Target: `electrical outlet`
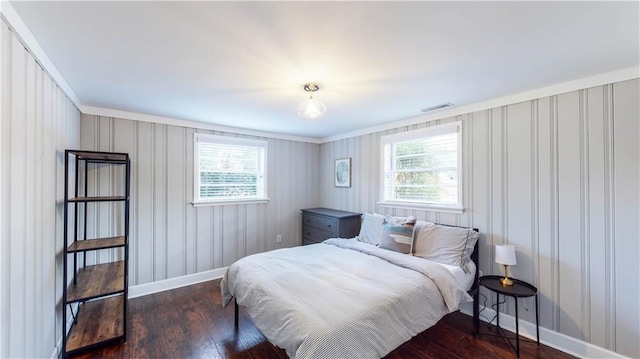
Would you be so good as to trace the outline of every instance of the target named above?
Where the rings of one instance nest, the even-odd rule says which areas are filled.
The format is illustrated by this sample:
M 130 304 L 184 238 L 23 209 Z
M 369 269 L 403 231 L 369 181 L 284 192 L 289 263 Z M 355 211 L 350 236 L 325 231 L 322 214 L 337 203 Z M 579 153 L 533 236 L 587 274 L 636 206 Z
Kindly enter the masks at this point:
M 282 235 L 278 234 L 276 238 L 276 242 L 279 243 L 283 242 L 282 241 Z

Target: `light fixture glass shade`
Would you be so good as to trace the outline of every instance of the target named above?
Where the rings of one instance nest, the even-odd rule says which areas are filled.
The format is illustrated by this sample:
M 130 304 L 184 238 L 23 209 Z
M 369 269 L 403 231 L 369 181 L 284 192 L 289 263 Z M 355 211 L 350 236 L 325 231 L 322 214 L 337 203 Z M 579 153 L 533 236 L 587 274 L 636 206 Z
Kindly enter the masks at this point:
M 506 265 L 517 265 L 516 258 L 515 249 L 514 245 L 510 245 L 495 245 L 495 262 L 499 264 Z
M 326 108 L 325 104 L 321 101 L 311 98 L 304 101 L 300 104 L 298 114 L 300 117 L 308 119 L 316 119 L 324 116 L 326 112 Z

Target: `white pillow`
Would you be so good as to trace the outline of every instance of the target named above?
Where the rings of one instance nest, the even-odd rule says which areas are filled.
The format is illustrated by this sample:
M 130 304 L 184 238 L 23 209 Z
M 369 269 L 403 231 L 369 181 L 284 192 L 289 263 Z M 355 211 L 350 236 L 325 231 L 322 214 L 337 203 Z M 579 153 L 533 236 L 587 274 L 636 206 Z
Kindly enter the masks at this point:
M 420 257 L 446 264 L 459 266 L 468 274 L 470 270 L 469 267 L 470 257 L 476 243 L 480 234 L 472 229 L 442 225 L 421 221 L 416 224 L 416 232 L 414 244 L 414 255 Z
M 379 245 L 382 234 L 382 230 L 384 221 L 384 216 L 379 214 L 373 213 L 375 214 L 363 213 L 363 222 L 358 236 L 358 240 L 362 242 L 374 245 Z

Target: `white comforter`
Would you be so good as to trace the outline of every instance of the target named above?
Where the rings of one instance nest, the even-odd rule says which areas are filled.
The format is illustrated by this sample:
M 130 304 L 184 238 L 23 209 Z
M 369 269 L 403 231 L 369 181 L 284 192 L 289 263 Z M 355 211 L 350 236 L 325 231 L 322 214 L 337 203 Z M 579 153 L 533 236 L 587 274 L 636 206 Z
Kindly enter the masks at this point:
M 472 300 L 447 269 L 434 262 L 390 251 L 349 239 L 330 239 L 320 244 L 277 250 L 245 257 L 230 266 L 221 282 L 221 291 L 225 307 L 234 296 L 238 304 L 244 307 L 257 327 L 272 344 L 285 349 L 290 358 L 372 358 L 382 357 L 398 346 L 434 324 L 447 313 L 457 310 L 460 302 Z

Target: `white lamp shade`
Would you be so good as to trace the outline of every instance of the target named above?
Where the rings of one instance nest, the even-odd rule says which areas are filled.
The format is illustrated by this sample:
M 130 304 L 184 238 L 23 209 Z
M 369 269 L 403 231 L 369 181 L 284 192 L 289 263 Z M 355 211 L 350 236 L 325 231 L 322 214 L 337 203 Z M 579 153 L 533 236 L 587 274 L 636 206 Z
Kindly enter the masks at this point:
M 325 104 L 321 101 L 311 98 L 302 102 L 299 108 L 298 115 L 303 118 L 310 119 L 314 119 L 322 117 L 326 112 L 326 108 Z
M 517 265 L 516 258 L 515 249 L 514 245 L 510 245 L 495 245 L 495 262 L 499 264 L 506 265 Z

